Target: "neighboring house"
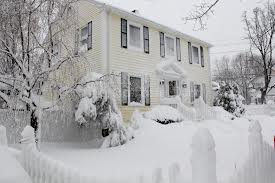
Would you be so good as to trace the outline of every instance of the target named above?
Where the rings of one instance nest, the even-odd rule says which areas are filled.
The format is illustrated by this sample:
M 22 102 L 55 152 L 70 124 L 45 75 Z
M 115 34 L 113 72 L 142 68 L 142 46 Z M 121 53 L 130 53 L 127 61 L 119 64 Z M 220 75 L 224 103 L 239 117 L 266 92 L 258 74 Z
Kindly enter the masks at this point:
M 119 8 L 92 0 L 80 1 L 74 6 L 78 17 L 79 27 L 72 31 L 68 31 L 68 35 L 61 39 L 69 39 L 74 45 L 76 54 L 83 56 L 75 63 L 64 66 L 62 71 L 55 76 L 64 83 L 69 83 L 91 71 L 103 74 L 108 74 L 113 73 L 119 75 L 118 84 L 119 96 L 117 100 L 125 121 L 129 119 L 135 109 L 146 111 L 151 106 L 162 104 L 170 105 L 176 107 L 179 101 L 189 106 L 192 105 L 195 99 L 202 96 L 208 105 L 212 105 L 212 87 L 210 73 L 209 48 L 212 46 L 208 43 L 148 19 L 139 15 L 137 11 L 129 12 Z M 58 58 L 62 53 L 62 49 L 58 44 L 53 51 Z
M 260 88 L 264 86 L 264 76 L 260 76 L 260 77 L 255 78 L 252 83 L 252 88 L 250 94 L 251 92 L 251 99 L 252 103 L 260 104 L 261 102 L 261 93 Z M 271 100 L 271 101 L 275 102 L 275 88 L 274 88 L 270 90 L 266 96 L 266 100 L 267 102 Z M 271 76 L 272 77 L 270 82 L 270 86 L 271 86 L 275 85 L 275 68 L 273 68 Z

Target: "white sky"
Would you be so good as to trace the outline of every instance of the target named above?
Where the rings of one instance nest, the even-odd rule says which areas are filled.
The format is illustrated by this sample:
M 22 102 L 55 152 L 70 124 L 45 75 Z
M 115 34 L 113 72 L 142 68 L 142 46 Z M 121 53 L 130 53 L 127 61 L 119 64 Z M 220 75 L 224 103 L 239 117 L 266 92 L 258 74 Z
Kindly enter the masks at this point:
M 225 55 L 231 56 L 236 54 L 239 52 L 249 50 L 248 41 L 244 39 L 245 35 L 244 24 L 242 21 L 242 16 L 244 11 L 250 12 L 257 6 L 261 6 L 265 0 L 220 0 L 215 9 L 214 15 L 210 16 L 208 20 L 207 29 L 202 31 L 194 31 L 193 28 L 194 22 L 186 23 L 180 19 L 187 16 L 193 8 L 193 5 L 197 4 L 203 0 L 100 0 L 106 2 L 107 2 L 124 9 L 130 11 L 134 9 L 138 9 L 141 15 L 178 30 L 211 43 L 215 46 L 211 49 L 210 56 L 212 61 Z M 207 2 L 212 2 L 215 0 L 204 0 Z

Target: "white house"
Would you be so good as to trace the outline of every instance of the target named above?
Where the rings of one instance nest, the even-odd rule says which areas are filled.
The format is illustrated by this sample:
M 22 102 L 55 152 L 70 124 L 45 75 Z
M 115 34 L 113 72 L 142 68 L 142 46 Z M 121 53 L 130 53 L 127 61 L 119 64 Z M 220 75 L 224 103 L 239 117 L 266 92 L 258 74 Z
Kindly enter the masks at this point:
M 212 105 L 212 89 L 210 73 L 210 65 L 209 50 L 211 44 L 148 19 L 142 16 L 136 11 L 127 11 L 117 7 L 92 0 L 83 0 L 75 3 L 74 10 L 77 13 L 78 25 L 75 30 L 68 30 L 68 34 L 62 38 L 71 42 L 75 49 L 75 54 L 82 55 L 76 63 L 64 66 L 62 72 L 54 76 L 66 84 L 78 78 L 82 77 L 91 71 L 103 74 L 114 74 L 118 75 L 118 83 L 119 97 L 116 99 L 125 120 L 128 120 L 135 109 L 143 111 L 148 110 L 150 106 L 163 104 L 177 107 L 179 101 L 187 105 L 192 105 L 195 99 L 202 96 L 208 105 Z M 62 47 L 57 42 L 53 52 L 58 56 L 62 55 Z

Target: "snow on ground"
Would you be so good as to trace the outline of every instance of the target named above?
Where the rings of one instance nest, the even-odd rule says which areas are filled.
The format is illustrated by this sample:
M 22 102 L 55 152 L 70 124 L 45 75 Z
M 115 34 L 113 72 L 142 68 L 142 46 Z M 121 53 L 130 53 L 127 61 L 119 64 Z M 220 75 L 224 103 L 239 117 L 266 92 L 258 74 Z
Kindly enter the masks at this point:
M 19 162 L 15 159 L 9 154 L 1 147 L 0 148 L 0 183 L 31 183 L 31 179 L 22 167 Z
M 103 149 L 91 149 L 88 144 L 42 144 L 42 151 L 57 159 L 62 161 L 66 164 L 80 170 L 83 174 L 96 177 L 105 180 L 124 180 L 127 182 L 131 182 L 139 176 L 142 175 L 150 179 L 155 168 L 163 168 L 167 172 L 167 168 L 175 162 L 179 164 L 186 182 L 191 181 L 191 162 L 190 164 L 191 148 L 190 146 L 192 137 L 199 127 L 205 127 L 209 129 L 213 136 L 216 144 L 217 162 L 217 174 L 219 182 L 224 182 L 240 168 L 245 161 L 248 151 L 248 142 L 247 142 L 249 122 L 246 118 L 255 119 L 259 120 L 262 126 L 264 139 L 273 147 L 273 137 L 275 134 L 275 117 L 261 116 L 249 116 L 234 120 L 218 121 L 212 120 L 196 122 L 186 121 L 167 125 L 163 125 L 147 119 L 140 120 L 140 127 L 136 132 L 135 139 L 124 145 L 119 147 Z

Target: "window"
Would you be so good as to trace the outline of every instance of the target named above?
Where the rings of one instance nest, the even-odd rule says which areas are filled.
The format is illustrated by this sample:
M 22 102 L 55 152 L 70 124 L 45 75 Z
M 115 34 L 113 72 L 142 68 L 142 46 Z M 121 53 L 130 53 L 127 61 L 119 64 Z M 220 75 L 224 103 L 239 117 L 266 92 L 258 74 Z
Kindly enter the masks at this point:
M 124 72 L 122 72 L 121 75 L 121 97 L 122 105 L 130 105 L 132 106 L 137 104 L 139 105 L 143 105 L 150 106 L 150 76 L 148 75 L 139 76 L 135 75 L 129 75 L 128 73 Z
M 173 96 L 177 95 L 177 82 L 175 81 L 169 81 L 169 96 Z
M 165 46 L 164 37 L 164 33 L 162 32 L 160 32 L 160 55 L 161 57 L 165 57 Z
M 144 44 L 144 51 L 145 53 L 149 53 L 149 28 L 144 26 L 143 28 L 143 32 Z
M 199 84 L 195 84 L 194 86 L 195 90 L 195 99 L 198 99 L 201 95 L 201 86 Z
M 176 38 L 176 42 L 177 56 L 177 60 L 180 61 L 181 61 L 181 49 L 180 42 L 180 38 Z
M 84 52 L 88 50 L 92 49 L 92 21 L 86 25 L 86 26 L 79 30 L 78 28 L 75 35 L 75 55 L 77 55 L 79 51 L 82 52 Z
M 192 46 L 192 54 L 193 62 L 197 64 L 200 64 L 199 53 L 199 48 L 195 46 Z
M 88 26 L 85 26 L 85 27 L 81 29 L 80 34 L 80 51 L 85 51 L 89 48 L 87 47 L 88 45 Z
M 130 80 L 130 104 L 131 102 L 142 103 L 141 88 L 141 78 L 137 77 L 132 77 L 131 75 Z
M 206 86 L 203 82 L 202 86 L 203 94 L 203 99 L 206 104 Z
M 130 45 L 130 46 L 138 48 L 141 48 L 141 28 L 133 25 L 129 25 L 130 33 L 130 43 L 129 41 Z
M 60 50 L 60 44 L 59 43 L 55 43 L 53 46 L 52 51 L 52 55 L 51 62 L 52 60 L 52 65 L 56 64 L 59 60 L 60 58 L 59 54 Z
M 166 45 L 166 51 L 167 55 L 172 56 L 176 55 L 175 54 L 175 42 L 174 38 L 172 38 L 167 36 L 165 37 Z
M 121 19 L 121 47 L 123 48 L 127 48 L 127 20 L 123 19 Z

